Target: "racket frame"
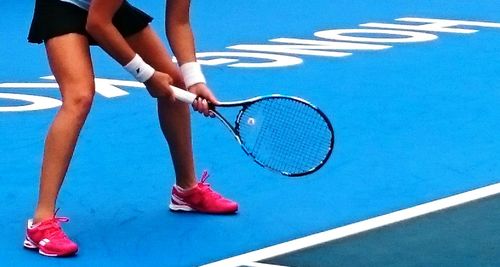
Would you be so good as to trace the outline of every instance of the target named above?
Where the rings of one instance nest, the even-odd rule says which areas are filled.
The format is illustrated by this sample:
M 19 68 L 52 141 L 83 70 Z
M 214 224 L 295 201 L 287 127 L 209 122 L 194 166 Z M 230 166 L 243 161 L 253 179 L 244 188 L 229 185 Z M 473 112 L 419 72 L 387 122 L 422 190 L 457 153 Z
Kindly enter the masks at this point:
M 323 111 L 308 101 L 298 97 L 276 94 L 269 94 L 271 95 L 259 96 L 243 100 L 235 101 L 221 102 L 218 104 L 210 104 L 210 109 L 213 113 L 229 130 L 240 145 L 243 151 L 259 165 L 266 169 L 291 177 L 298 177 L 307 175 L 319 170 L 327 162 L 331 155 L 335 144 L 334 129 L 329 119 Z M 248 107 L 257 102 L 273 98 L 290 99 L 304 104 L 316 111 L 322 118 L 326 124 L 331 134 L 330 145 L 328 150 L 323 160 L 313 168 L 299 173 L 292 173 L 278 170 L 265 165 L 264 163 L 260 161 L 250 152 L 242 141 L 238 131 L 242 115 L 243 115 Z M 172 86 L 176 99 L 186 103 L 191 104 L 196 100 L 197 96 L 185 90 Z M 241 107 L 237 114 L 234 122 L 234 126 L 221 114 L 217 111 L 217 107 Z

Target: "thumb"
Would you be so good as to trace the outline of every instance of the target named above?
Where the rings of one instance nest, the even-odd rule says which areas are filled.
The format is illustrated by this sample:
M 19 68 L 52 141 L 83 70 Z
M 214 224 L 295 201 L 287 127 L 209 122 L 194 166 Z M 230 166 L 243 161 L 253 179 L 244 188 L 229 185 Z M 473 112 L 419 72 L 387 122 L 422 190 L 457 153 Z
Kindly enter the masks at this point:
M 208 93 L 206 99 L 207 100 L 211 103 L 214 104 L 219 104 L 219 102 L 215 96 L 211 93 Z

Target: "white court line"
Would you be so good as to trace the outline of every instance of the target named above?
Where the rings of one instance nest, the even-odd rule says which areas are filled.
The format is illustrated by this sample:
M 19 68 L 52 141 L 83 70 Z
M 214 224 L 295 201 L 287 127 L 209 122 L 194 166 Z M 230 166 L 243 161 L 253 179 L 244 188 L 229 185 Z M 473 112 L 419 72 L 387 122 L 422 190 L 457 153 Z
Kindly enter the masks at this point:
M 252 266 L 258 261 L 270 258 L 316 245 L 346 237 L 388 225 L 445 209 L 498 194 L 500 193 L 500 182 L 492 185 L 441 199 L 416 206 L 373 218 L 347 225 L 283 243 L 261 249 L 201 266 L 202 267 L 223 267 Z
M 252 262 L 254 263 L 247 263 L 242 266 L 246 267 L 290 267 L 288 266 L 278 265 L 262 263 Z

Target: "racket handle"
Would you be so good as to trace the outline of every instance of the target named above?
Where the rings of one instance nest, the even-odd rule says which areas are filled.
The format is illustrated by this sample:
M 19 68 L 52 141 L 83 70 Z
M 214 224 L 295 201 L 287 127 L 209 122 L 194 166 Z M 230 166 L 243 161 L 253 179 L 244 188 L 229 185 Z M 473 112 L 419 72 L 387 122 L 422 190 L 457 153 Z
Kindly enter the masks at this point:
M 175 98 L 178 100 L 188 104 L 192 104 L 197 97 L 196 95 L 187 91 L 171 85 L 170 87 L 171 87 L 175 95 Z

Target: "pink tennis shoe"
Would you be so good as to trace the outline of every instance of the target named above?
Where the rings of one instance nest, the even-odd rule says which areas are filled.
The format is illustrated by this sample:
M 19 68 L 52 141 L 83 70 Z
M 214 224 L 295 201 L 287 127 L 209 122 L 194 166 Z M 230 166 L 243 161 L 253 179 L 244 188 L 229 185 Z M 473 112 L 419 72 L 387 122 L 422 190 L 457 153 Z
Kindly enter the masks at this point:
M 78 250 L 77 244 L 70 240 L 60 227 L 60 223 L 69 221 L 69 219 L 65 217 L 56 217 L 54 214 L 54 217 L 35 224 L 34 225 L 32 219 L 28 220 L 28 223 L 26 233 L 26 237 L 23 243 L 24 247 L 31 249 L 37 249 L 40 254 L 53 257 L 68 256 L 76 254 Z
M 231 200 L 224 198 L 218 193 L 212 190 L 209 184 L 206 182 L 209 176 L 206 170 L 202 175 L 201 180 L 193 188 L 186 190 L 174 185 L 172 191 L 171 201 L 169 208 L 173 211 L 190 211 L 214 214 L 231 214 L 237 212 L 238 208 L 238 204 Z M 69 219 L 65 217 L 58 217 L 54 214 L 52 218 L 34 224 L 32 219 L 28 220 L 26 233 L 26 237 L 23 243 L 24 247 L 31 249 L 37 249 L 40 254 L 53 257 L 70 256 L 76 254 L 78 250 L 78 246 L 65 234 L 59 223 L 69 222 Z
M 200 182 L 198 182 L 196 186 L 190 189 L 183 189 L 176 185 L 173 186 L 171 200 L 169 207 L 171 211 L 189 211 L 206 213 L 217 214 L 228 214 L 235 213 L 238 209 L 238 204 L 231 200 L 225 198 L 213 190 L 207 182 L 209 175 L 206 171 L 204 171 L 201 178 Z

